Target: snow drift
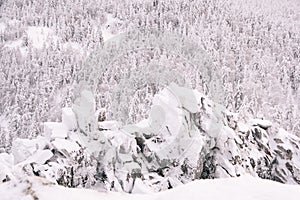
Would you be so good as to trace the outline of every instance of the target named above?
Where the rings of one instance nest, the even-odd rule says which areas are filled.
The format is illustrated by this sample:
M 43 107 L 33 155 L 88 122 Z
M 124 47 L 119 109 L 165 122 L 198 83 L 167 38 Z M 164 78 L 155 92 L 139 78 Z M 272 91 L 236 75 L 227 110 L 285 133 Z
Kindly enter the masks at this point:
M 267 180 L 263 180 L 249 176 L 245 176 L 237 178 L 207 180 L 199 180 L 174 189 L 158 193 L 150 194 L 132 194 L 109 192 L 98 192 L 93 190 L 68 188 L 52 184 L 43 179 L 35 178 L 31 178 L 25 181 L 15 184 L 7 183 L 0 185 L 0 194 L 2 200 L 22 200 L 26 199 L 53 200 L 51 199 L 62 200 L 66 199 L 79 200 L 86 199 L 93 200 L 104 199 L 115 200 L 124 200 L 128 199 L 139 200 L 167 200 L 171 199 L 178 200 L 185 199 L 196 200 L 200 199 L 211 200 L 218 200 L 223 199 L 238 200 L 242 199 L 251 200 L 280 200 L 284 199 L 295 200 L 299 199 L 300 191 L 299 186 L 284 185 Z

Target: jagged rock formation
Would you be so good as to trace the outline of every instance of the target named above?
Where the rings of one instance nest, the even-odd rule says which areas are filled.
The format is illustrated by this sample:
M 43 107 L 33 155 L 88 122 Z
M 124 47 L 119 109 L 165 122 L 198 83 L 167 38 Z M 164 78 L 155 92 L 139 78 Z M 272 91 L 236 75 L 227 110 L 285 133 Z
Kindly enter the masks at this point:
M 136 163 L 135 167 L 132 172 L 142 172 L 138 176 L 148 187 L 153 187 L 149 173 L 159 177 L 159 181 L 156 180 L 158 190 L 171 187 L 197 179 L 204 178 L 236 177 L 247 173 L 252 175 L 285 183 L 298 184 L 300 176 L 299 153 L 299 138 L 288 133 L 281 129 L 277 130 L 272 129 L 272 125 L 269 121 L 260 119 L 250 119 L 245 123 L 238 119 L 238 114 L 232 113 L 221 106 L 211 101 L 198 92 L 172 84 L 155 96 L 149 118 L 135 125 L 124 127 L 120 131 L 129 134 L 127 140 L 132 142 L 131 136 L 134 136 L 136 143 L 125 151 L 124 142 L 120 147 L 119 154 L 122 160 L 123 154 L 131 154 L 132 158 L 125 157 L 128 160 L 119 163 Z M 122 166 L 120 170 L 126 171 Z
M 198 179 L 236 177 L 246 174 L 290 184 L 300 184 L 300 139 L 281 129 L 276 130 L 269 121 L 260 119 L 249 119 L 246 123 L 239 119 L 238 114 L 230 112 L 220 105 L 216 104 L 197 91 L 171 84 L 154 97 L 153 105 L 148 118 L 137 124 L 120 127 L 118 123 L 104 121 L 98 122 L 98 127 L 89 123 L 96 123 L 96 117 L 87 120 L 85 110 L 80 107 L 89 108 L 87 112 L 94 113 L 92 96 L 86 91 L 82 93 L 84 102 L 77 102 L 75 112 L 78 121 L 76 126 L 74 114 L 70 109 L 65 109 L 63 113 L 63 121 L 60 125 L 46 124 L 45 136 L 39 138 L 42 142 L 31 142 L 25 147 L 27 155 L 20 153 L 21 144 L 26 144 L 25 140 L 17 140 L 12 148 L 16 163 L 24 169 L 24 163 L 30 166 L 34 175 L 50 177 L 49 172 L 54 173 L 51 178 L 58 183 L 73 187 L 80 185 L 99 187 L 109 190 L 137 193 L 165 190 Z M 4 180 L 13 175 L 8 173 L 0 176 Z M 64 174 L 58 175 L 59 167 Z M 0 158 L 5 158 L 3 153 Z
M 230 112 L 220 105 L 216 104 L 197 91 L 177 86 L 176 84 L 171 84 L 154 97 L 152 109 L 149 114 L 149 118 L 137 124 L 118 128 L 105 130 L 105 122 L 100 122 L 101 130 L 98 135 L 102 143 L 104 136 L 106 146 L 98 158 L 100 168 L 107 177 L 107 181 L 112 183 L 114 189 L 130 192 L 142 192 L 150 190 L 158 191 L 170 188 L 196 179 L 207 178 L 236 177 L 244 174 L 248 174 L 285 183 L 299 183 L 299 151 L 298 146 L 300 139 L 280 129 L 278 130 L 272 129 L 272 125 L 269 121 L 260 119 L 250 119 L 245 123 L 238 119 L 238 114 Z M 86 145 L 88 149 L 91 144 L 91 152 L 100 153 L 94 148 L 96 139 Z

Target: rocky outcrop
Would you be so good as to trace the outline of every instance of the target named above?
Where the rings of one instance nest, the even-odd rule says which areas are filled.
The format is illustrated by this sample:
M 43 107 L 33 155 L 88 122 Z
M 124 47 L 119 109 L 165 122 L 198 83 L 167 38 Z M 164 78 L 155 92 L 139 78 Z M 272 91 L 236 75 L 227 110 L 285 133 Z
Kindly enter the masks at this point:
M 148 118 L 137 124 L 124 127 L 117 131 L 109 131 L 105 133 L 110 136 L 109 143 L 115 143 L 116 138 L 122 138 L 115 149 L 116 159 L 110 154 L 104 159 L 99 160 L 106 168 L 105 173 L 119 180 L 125 177 L 120 183 L 120 188 L 128 192 L 141 187 L 145 190 L 153 190 L 157 191 L 167 189 L 197 179 L 232 177 L 236 177 L 247 174 L 290 184 L 298 184 L 300 175 L 299 170 L 299 138 L 281 130 L 272 129 L 272 125 L 270 121 L 259 119 L 251 119 L 247 122 L 242 122 L 236 113 L 232 113 L 221 106 L 211 101 L 197 91 L 171 84 L 154 97 L 153 105 Z M 107 165 L 113 167 L 114 173 L 107 169 Z M 135 185 L 136 179 L 140 179 L 139 184 Z
M 108 190 L 138 193 L 166 190 L 197 179 L 236 177 L 246 174 L 289 184 L 300 184 L 300 139 L 281 129 L 276 130 L 269 121 L 261 119 L 251 119 L 242 122 L 238 115 L 213 102 L 197 91 L 171 84 L 154 97 L 152 107 L 148 118 L 136 124 L 122 127 L 116 122 L 99 121 L 98 126 L 90 123 L 96 123 L 97 119 L 89 116 L 93 114 L 94 103 L 90 94 L 84 93 L 84 101 L 77 102 L 74 113 L 69 109 L 64 109 L 62 123 L 46 123 L 45 136 L 32 140 L 17 140 L 12 148 L 16 164 L 27 171 L 32 171 L 32 175 L 43 176 L 57 183 L 71 187 L 86 186 L 101 188 Z M 1 174 L 0 179 L 7 180 L 11 175 L 9 171 L 7 174 Z M 6 170 L 10 162 L 2 165 Z M 3 154 L 3 158 L 9 156 Z

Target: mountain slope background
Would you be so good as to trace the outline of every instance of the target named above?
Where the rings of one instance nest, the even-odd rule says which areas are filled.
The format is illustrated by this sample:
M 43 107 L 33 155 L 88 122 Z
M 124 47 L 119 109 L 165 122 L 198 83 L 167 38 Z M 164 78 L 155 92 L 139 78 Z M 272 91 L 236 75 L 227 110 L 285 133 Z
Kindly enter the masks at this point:
M 1 146 L 8 151 L 15 137 L 28 138 L 37 137 L 42 131 L 42 121 L 59 121 L 62 107 L 71 105 L 78 95 L 77 91 L 88 85 L 97 96 L 96 107 L 101 110 L 105 107 L 105 118 L 118 120 L 125 124 L 135 122 L 147 117 L 153 95 L 172 82 L 198 89 L 208 95 L 216 102 L 220 103 L 232 111 L 240 113 L 246 117 L 271 119 L 275 126 L 281 127 L 295 135 L 299 135 L 299 73 L 299 48 L 300 44 L 299 27 L 299 2 L 295 0 L 285 1 L 215 1 L 211 0 L 195 1 L 90 1 L 82 0 L 71 2 L 62 0 L 40 1 L 19 0 L 15 1 L 7 0 L 0 3 L 0 24 L 1 102 L 0 106 L 1 120 Z M 139 37 L 151 41 L 155 34 L 171 34 L 179 38 L 175 43 L 190 47 L 175 53 L 171 51 L 173 47 L 166 39 L 160 42 L 167 50 L 162 49 L 156 42 L 147 47 L 144 41 L 130 36 L 131 30 L 138 30 L 143 34 Z M 133 49 L 143 45 L 143 49 L 136 50 L 120 47 L 116 53 L 112 45 L 106 44 L 121 33 L 128 33 Z M 200 54 L 200 64 L 198 59 L 191 63 L 190 57 L 185 55 L 190 50 L 194 54 Z M 88 66 L 92 66 L 99 71 L 91 77 Z M 204 65 L 208 72 L 201 74 Z M 103 69 L 101 64 L 109 64 Z M 189 43 L 180 39 L 189 39 Z M 217 84 L 217 90 L 212 86 Z M 128 73 L 124 70 L 131 68 Z M 183 69 L 186 73 L 182 76 Z

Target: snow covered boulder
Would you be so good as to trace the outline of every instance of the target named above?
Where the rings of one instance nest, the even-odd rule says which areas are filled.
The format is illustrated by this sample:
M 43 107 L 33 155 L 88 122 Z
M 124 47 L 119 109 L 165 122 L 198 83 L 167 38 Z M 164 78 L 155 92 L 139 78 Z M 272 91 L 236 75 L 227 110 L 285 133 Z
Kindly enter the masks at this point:
M 68 129 L 63 123 L 57 122 L 45 122 L 44 125 L 44 135 L 49 138 L 67 138 L 68 136 Z
M 201 164 L 204 157 L 205 153 L 208 148 L 207 137 L 203 135 L 192 120 L 192 116 L 201 110 L 200 104 L 202 95 L 193 90 L 179 86 L 173 83 L 153 97 L 153 105 L 150 111 L 149 118 L 135 125 L 127 126 L 121 130 L 132 134 L 135 138 L 138 149 L 138 157 L 141 161 L 138 160 L 141 164 L 142 169 L 147 169 L 151 172 L 154 172 L 164 177 L 172 174 L 173 180 L 177 180 L 171 183 L 167 180 L 157 180 L 158 183 L 164 185 L 164 187 L 155 189 L 157 191 L 173 186 L 167 186 L 176 182 L 185 182 L 191 179 L 199 178 L 201 173 Z M 151 180 L 144 179 L 145 184 Z
M 5 153 L 1 153 L 0 156 L 0 182 L 2 182 L 9 181 L 13 176 L 12 172 L 12 168 L 14 164 L 14 159 L 12 155 L 10 154 Z
M 53 155 L 54 154 L 50 151 L 52 150 L 47 149 L 45 150 L 39 150 L 32 155 L 28 157 L 25 161 L 22 162 L 22 164 L 29 163 L 33 163 L 41 165 L 46 163 L 46 161 L 50 160 Z
M 96 125 L 95 108 L 95 102 L 94 97 L 92 92 L 87 90 L 83 90 L 80 97 L 76 99 L 76 100 L 72 107 L 76 116 L 76 117 L 80 131 L 84 133 L 85 134 L 93 132 L 96 128 L 97 123 Z
M 74 112 L 73 112 L 72 108 L 66 107 L 64 108 L 62 108 L 62 124 L 64 124 L 68 130 L 71 130 L 69 131 L 76 129 L 77 125 L 76 117 Z
M 270 139 L 270 145 L 275 153 L 275 160 L 273 166 L 273 179 L 280 182 L 285 183 L 300 184 L 300 138 L 294 135 L 293 135 L 282 129 L 279 129 L 277 133 L 273 135 Z
M 79 151 L 80 150 L 80 146 L 74 141 L 66 140 L 67 139 L 56 138 L 55 140 L 51 142 L 51 143 L 55 149 L 56 149 L 62 153 L 63 153 L 67 156 L 68 156 L 73 152 Z
M 46 138 L 42 137 L 38 137 L 35 139 L 19 139 L 19 138 L 13 141 L 12 146 L 12 153 L 14 157 L 14 163 L 16 164 L 21 162 L 25 160 L 39 150 L 43 150 L 46 146 L 47 145 L 47 141 Z
M 195 113 L 199 111 L 199 100 L 197 97 L 202 94 L 197 94 L 196 95 L 197 91 L 184 87 L 181 87 L 174 83 L 172 83 L 165 89 L 167 90 L 174 95 L 174 96 L 180 104 L 182 108 L 187 110 L 191 113 Z
M 77 127 L 77 122 L 75 114 L 72 109 L 73 108 L 64 107 L 66 108 L 62 108 L 62 122 L 44 122 L 44 130 L 43 134 L 48 138 L 67 138 L 69 135 L 69 131 L 72 131 L 76 129 Z
M 249 121 L 249 125 L 254 126 L 258 126 L 264 129 L 267 129 L 271 127 L 272 125 L 271 121 L 267 120 L 259 119 L 252 119 Z
M 98 128 L 101 130 L 110 130 L 115 131 L 119 130 L 121 126 L 120 122 L 116 121 L 100 121 L 102 122 L 98 122 Z

